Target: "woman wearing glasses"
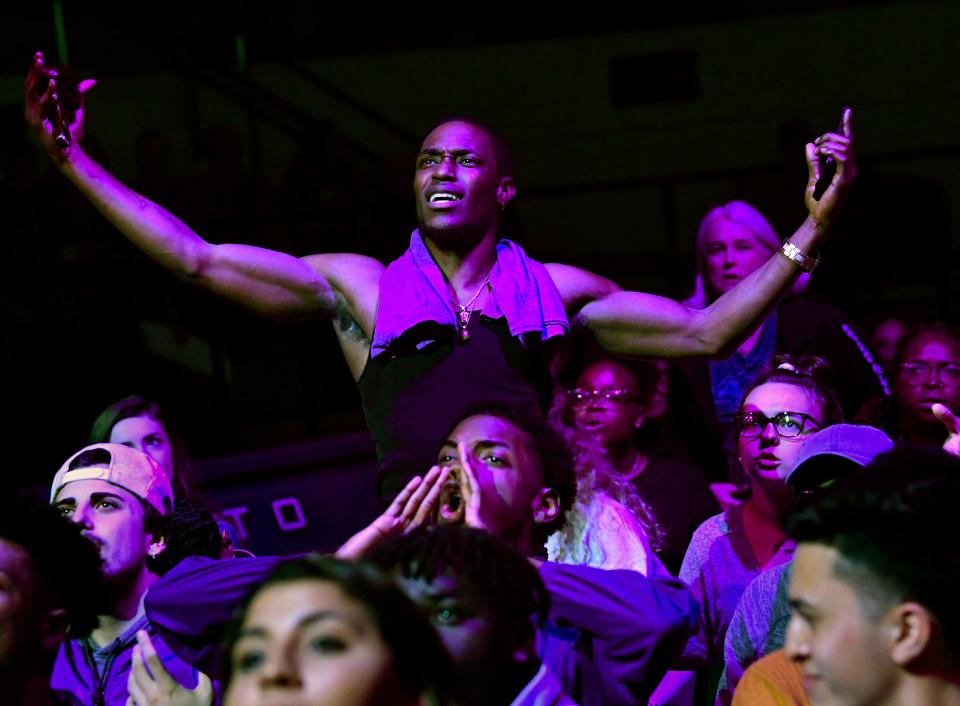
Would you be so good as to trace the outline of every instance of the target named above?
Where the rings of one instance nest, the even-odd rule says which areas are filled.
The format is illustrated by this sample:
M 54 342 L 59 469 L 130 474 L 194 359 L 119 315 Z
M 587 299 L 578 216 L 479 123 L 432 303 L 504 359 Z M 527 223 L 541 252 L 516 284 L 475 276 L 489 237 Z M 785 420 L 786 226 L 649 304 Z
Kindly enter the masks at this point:
M 932 413 L 933 404 L 940 404 L 955 413 L 960 413 L 960 332 L 946 323 L 937 322 L 914 325 L 901 341 L 893 361 L 891 396 L 876 399 L 866 405 L 858 417 L 859 422 L 880 427 L 895 439 L 923 445 L 941 445 L 947 439 L 949 428 Z
M 694 534 L 681 567 L 680 577 L 696 595 L 702 606 L 700 626 L 685 648 L 684 657 L 695 666 L 719 665 L 722 661 L 724 635 L 738 600 L 746 585 L 763 570 L 790 561 L 793 549 L 780 527 L 780 516 L 791 503 L 792 495 L 784 480 L 807 438 L 824 427 L 843 421 L 841 409 L 830 383 L 831 370 L 826 362 L 816 357 L 775 356 L 771 364 L 747 390 L 736 416 L 738 461 L 750 483 L 751 493 L 745 501 L 704 522 Z
M 664 535 L 658 555 L 670 572 L 676 575 L 693 533 L 700 524 L 719 510 L 705 478 L 697 467 L 671 456 L 649 433 L 648 417 L 655 404 L 653 397 L 659 372 L 654 362 L 615 359 L 603 357 L 586 365 L 576 378 L 576 386 L 568 390 L 566 396 L 567 422 L 575 428 L 579 441 L 593 445 L 620 483 L 629 487 L 648 505 L 657 524 L 663 528 Z

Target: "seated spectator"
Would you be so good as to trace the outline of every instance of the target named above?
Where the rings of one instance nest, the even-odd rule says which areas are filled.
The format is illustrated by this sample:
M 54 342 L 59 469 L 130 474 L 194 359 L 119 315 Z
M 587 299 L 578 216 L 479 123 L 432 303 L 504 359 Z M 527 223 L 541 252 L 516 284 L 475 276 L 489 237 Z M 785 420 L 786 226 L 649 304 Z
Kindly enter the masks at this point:
M 50 678 L 56 654 L 68 631 L 78 634 L 89 632 L 96 623 L 95 604 L 100 592 L 100 560 L 94 546 L 82 536 L 79 529 L 66 521 L 52 508 L 9 496 L 0 497 L 0 682 L 3 686 L 4 703 L 14 706 L 55 706 L 62 703 L 50 690 Z
M 140 396 L 134 395 L 120 400 L 103 410 L 94 421 L 89 436 L 89 444 L 116 443 L 140 450 L 153 458 L 168 477 L 177 497 L 189 494 L 190 478 L 190 459 L 183 439 L 177 432 L 168 415 L 158 404 Z
M 939 449 L 904 447 L 879 456 L 865 472 L 843 480 L 813 499 L 809 505 L 789 517 L 786 528 L 798 546 L 788 593 L 794 610 L 787 632 L 785 652 L 802 671 L 806 688 L 812 704 L 909 706 L 960 703 L 960 626 L 956 593 L 960 572 L 955 546 L 949 541 L 955 530 L 957 508 L 960 504 L 960 461 Z
M 901 342 L 908 329 L 903 319 L 897 316 L 886 315 L 878 318 L 870 328 L 869 341 L 870 350 L 876 354 L 877 362 L 882 366 L 886 376 L 892 376 L 894 359 L 901 346 Z
M 876 398 L 862 408 L 857 421 L 882 428 L 894 439 L 911 443 L 941 446 L 948 436 L 948 430 L 933 412 L 933 405 L 940 404 L 953 411 L 960 409 L 960 332 L 945 323 L 938 322 L 916 325 L 903 338 L 893 364 L 892 396 Z
M 651 509 L 653 521 L 663 527 L 664 539 L 660 557 L 671 572 L 677 572 L 693 532 L 699 525 L 719 510 L 704 477 L 696 467 L 684 462 L 667 458 L 647 449 L 640 440 L 652 394 L 659 375 L 654 363 L 643 361 L 624 361 L 607 358 L 599 360 L 587 366 L 577 378 L 575 387 L 569 391 L 567 397 L 573 423 L 580 438 L 599 447 L 605 459 L 620 477 L 632 484 L 641 500 Z
M 175 499 L 174 509 L 165 525 L 168 547 L 153 560 L 153 568 L 160 575 L 164 574 L 185 558 L 191 556 L 203 556 L 211 558 L 233 558 L 235 549 L 226 541 L 214 516 L 200 504 L 188 497 Z
M 743 469 L 751 484 L 751 495 L 744 503 L 706 521 L 694 534 L 680 571 L 680 577 L 691 589 L 702 605 L 700 625 L 684 651 L 684 659 L 694 666 L 719 666 L 722 662 L 724 636 L 731 617 L 743 590 L 762 570 L 790 561 L 794 549 L 780 526 L 780 516 L 792 503 L 792 494 L 784 479 L 793 467 L 805 444 L 816 431 L 841 420 L 841 411 L 832 388 L 828 385 L 829 367 L 821 359 L 813 357 L 796 359 L 779 355 L 746 393 L 737 420 L 739 431 L 738 452 Z
M 166 473 L 172 484 L 176 499 L 174 517 L 170 528 L 178 534 L 172 546 L 184 548 L 183 556 L 188 556 L 196 547 L 211 547 L 214 539 L 207 534 L 210 528 L 206 521 L 211 514 L 220 536 L 221 548 L 226 555 L 232 552 L 250 554 L 244 549 L 239 548 L 240 538 L 236 526 L 218 515 L 213 515 L 195 500 L 188 498 L 192 495 L 191 461 L 186 445 L 168 413 L 156 403 L 140 396 L 134 395 L 120 400 L 103 410 L 94 422 L 89 437 L 90 443 L 116 443 L 138 449 L 153 458 Z M 195 552 L 210 557 L 211 549 L 205 548 Z M 164 560 L 168 564 L 176 559 L 168 554 Z
M 412 479 L 383 514 L 337 551 L 344 559 L 362 556 L 387 537 L 404 533 L 428 521 L 438 508 L 440 523 L 471 526 L 496 536 L 526 556 L 542 554 L 544 538 L 562 522 L 563 510 L 573 499 L 574 483 L 571 459 L 563 460 L 564 440 L 541 420 L 531 420 L 491 409 L 488 413 L 470 415 L 454 427 L 438 457 L 443 467 L 435 466 L 423 478 Z M 540 565 L 540 575 L 548 590 L 557 629 L 548 630 L 539 644 L 539 656 L 569 696 L 584 705 L 643 702 L 689 635 L 696 611 L 689 594 L 674 578 L 648 578 L 635 571 L 615 571 L 546 562 Z M 151 588 L 145 603 L 151 622 L 184 660 L 207 671 L 216 669 L 216 638 L 230 612 L 277 561 L 276 557 L 222 562 L 193 557 L 182 562 Z M 455 482 L 447 482 L 454 471 Z
M 546 541 L 547 559 L 553 562 L 590 566 L 607 569 L 625 569 L 637 571 L 645 575 L 668 574 L 667 570 L 654 552 L 662 548 L 663 530 L 656 522 L 650 509 L 639 496 L 635 488 L 612 468 L 597 450 L 582 449 L 578 452 L 575 464 L 577 488 L 573 506 L 564 513 L 564 522 Z
M 511 547 L 489 533 L 465 527 L 445 526 L 441 527 L 422 527 L 409 534 L 396 537 L 376 547 L 364 557 L 395 576 L 403 589 L 430 619 L 451 655 L 465 692 L 462 706 L 484 706 L 488 704 L 574 704 L 562 691 L 558 679 L 542 663 L 536 651 L 537 631 L 546 629 L 549 612 L 549 595 L 535 566 Z
M 761 573 L 746 587 L 734 611 L 724 642 L 724 673 L 721 677 L 717 695 L 717 706 L 727 706 L 746 668 L 761 657 L 783 647 L 791 611 L 787 595 L 791 563 L 776 566 Z M 795 493 L 803 496 L 818 492 L 838 480 L 861 470 L 876 456 L 893 448 L 893 442 L 883 431 L 872 427 L 844 424 L 835 424 L 815 433 L 804 444 L 794 467 L 786 476 L 785 480 Z
M 248 599 L 228 632 L 225 706 L 258 706 L 271 703 L 335 704 L 339 706 L 397 706 L 444 705 L 451 702 L 453 669 L 444 647 L 419 609 L 385 576 L 371 566 L 316 556 L 282 561 Z
M 882 371 L 856 333 L 852 322 L 841 312 L 811 295 L 801 293 L 805 284 L 799 279 L 798 284 L 751 335 L 725 360 L 682 359 L 671 363 L 670 410 L 675 414 L 679 439 L 713 481 L 741 485 L 744 481 L 735 463 L 737 440 L 735 420 L 745 389 L 776 353 L 821 356 L 836 370 L 836 392 L 846 416 L 853 416 L 865 400 L 882 391 Z M 706 307 L 758 268 L 761 263 L 780 247 L 781 239 L 760 212 L 745 202 L 735 201 L 711 210 L 702 220 L 697 235 L 697 290 L 687 303 Z
M 163 525 L 173 508 L 173 492 L 168 477 L 153 459 L 140 451 L 116 444 L 98 444 L 85 448 L 68 459 L 54 477 L 50 496 L 51 504 L 63 515 L 81 527 L 83 535 L 98 549 L 102 561 L 103 587 L 96 602 L 97 623 L 86 632 L 72 631 L 57 655 L 50 688 L 80 703 L 125 706 L 128 698 L 128 683 L 138 631 L 154 632 L 143 610 L 143 596 L 159 576 L 152 561 L 165 551 L 167 544 Z M 209 681 L 201 682 L 196 671 L 176 658 L 161 640 L 153 637 L 165 668 L 180 687 L 209 689 Z

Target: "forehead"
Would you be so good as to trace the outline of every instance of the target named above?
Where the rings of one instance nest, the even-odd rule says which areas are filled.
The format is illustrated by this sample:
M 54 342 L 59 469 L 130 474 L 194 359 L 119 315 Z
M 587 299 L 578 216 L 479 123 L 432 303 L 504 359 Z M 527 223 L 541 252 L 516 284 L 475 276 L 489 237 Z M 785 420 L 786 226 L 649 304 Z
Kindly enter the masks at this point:
M 839 555 L 835 548 L 813 543 L 799 543 L 794 556 L 789 591 L 790 598 L 815 605 L 834 605 L 847 604 L 852 606 L 859 604 L 859 598 L 853 586 L 835 575 L 834 568 Z
M 728 220 L 724 218 L 717 218 L 709 225 L 704 236 L 704 244 L 715 242 L 721 242 L 745 240 L 752 243 L 758 242 L 755 234 L 748 228 L 740 224 Z
M 140 506 L 139 499 L 126 489 L 103 480 L 88 479 L 69 482 L 58 491 L 55 502 L 60 502 L 71 499 L 75 501 L 86 499 L 95 494 L 109 494 L 119 497 L 132 506 Z
M 121 420 L 116 423 L 111 430 L 111 441 L 115 443 L 118 438 L 129 438 L 151 434 L 165 434 L 164 429 L 161 423 L 153 417 L 142 415 L 126 418 Z
M 450 435 L 450 439 L 456 443 L 470 443 L 480 441 L 488 441 L 497 442 L 516 450 L 533 451 L 533 442 L 529 435 L 525 432 L 519 429 L 512 423 L 502 418 L 490 415 L 476 415 L 467 418 L 460 422 Z
M 482 128 L 463 121 L 450 121 L 439 125 L 427 135 L 422 144 L 421 151 L 434 150 L 446 151 L 465 150 L 482 154 L 493 155 L 494 151 L 491 138 Z
M 600 388 L 607 387 L 635 389 L 638 383 L 632 372 L 622 365 L 614 361 L 599 361 L 587 367 L 580 375 L 577 380 L 578 385 Z
M 836 580 L 832 573 L 833 566 L 837 553 L 835 549 L 818 544 L 802 543 L 797 546 L 792 565 L 789 588 L 789 596 L 791 600 L 816 603 L 817 597 L 821 594 L 828 583 Z
M 876 328 L 874 333 L 874 337 L 888 339 L 896 338 L 903 335 L 906 331 L 905 325 L 900 321 L 896 319 L 889 319 L 879 324 Z
M 305 618 L 321 612 L 329 612 L 337 617 L 359 625 L 366 625 L 372 622 L 367 612 L 361 604 L 348 597 L 336 584 L 325 580 L 308 578 L 271 584 L 257 594 L 247 611 L 243 624 L 257 624 L 279 629 L 292 627 Z
M 800 386 L 781 382 L 767 382 L 751 390 L 744 401 L 743 409 L 758 410 L 767 416 L 771 416 L 777 413 L 785 411 L 799 412 L 816 416 L 822 412 L 821 404 L 817 398 L 806 389 Z
M 411 600 L 419 605 L 425 605 L 434 597 L 442 595 L 454 595 L 462 597 L 456 578 L 450 570 L 446 570 L 433 577 L 420 576 L 416 577 L 405 576 L 398 573 L 395 578 L 398 585 Z
M 904 349 L 903 360 L 909 360 L 924 359 L 929 360 L 959 362 L 960 358 L 960 342 L 948 336 L 938 333 L 924 333 L 911 340 Z
M 34 575 L 33 564 L 28 553 L 19 544 L 0 538 L 0 574 L 5 574 L 15 579 L 15 585 L 25 585 L 26 581 Z

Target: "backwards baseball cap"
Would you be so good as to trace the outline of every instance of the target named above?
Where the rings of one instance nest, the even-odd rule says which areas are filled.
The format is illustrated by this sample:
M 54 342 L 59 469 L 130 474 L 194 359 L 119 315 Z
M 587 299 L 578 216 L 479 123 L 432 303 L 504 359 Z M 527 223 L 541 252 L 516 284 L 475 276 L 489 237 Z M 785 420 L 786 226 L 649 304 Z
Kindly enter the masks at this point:
M 125 489 L 153 507 L 163 516 L 172 512 L 174 503 L 171 483 L 162 469 L 150 456 L 136 449 L 124 445 L 109 443 L 101 443 L 88 446 L 71 456 L 56 473 L 51 488 L 51 503 L 55 500 L 60 489 L 71 482 L 82 480 L 101 480 Z
M 804 443 L 793 468 L 787 472 L 784 481 L 798 490 L 814 490 L 831 481 L 869 464 L 874 457 L 893 448 L 894 442 L 884 431 L 871 426 L 847 424 L 836 424 L 827 427 L 810 436 Z

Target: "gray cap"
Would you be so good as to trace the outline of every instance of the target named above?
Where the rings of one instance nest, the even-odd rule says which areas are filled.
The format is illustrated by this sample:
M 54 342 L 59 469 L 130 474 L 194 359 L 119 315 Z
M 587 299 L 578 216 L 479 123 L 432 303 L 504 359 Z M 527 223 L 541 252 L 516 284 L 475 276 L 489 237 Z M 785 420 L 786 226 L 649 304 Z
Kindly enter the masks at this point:
M 893 448 L 894 444 L 891 438 L 883 431 L 870 425 L 836 424 L 827 427 L 810 436 L 804 443 L 794 466 L 785 476 L 784 481 L 793 486 L 809 489 L 835 479 L 838 474 L 842 474 L 844 468 L 861 467 L 868 465 L 874 457 Z

